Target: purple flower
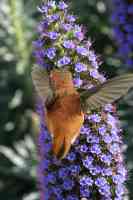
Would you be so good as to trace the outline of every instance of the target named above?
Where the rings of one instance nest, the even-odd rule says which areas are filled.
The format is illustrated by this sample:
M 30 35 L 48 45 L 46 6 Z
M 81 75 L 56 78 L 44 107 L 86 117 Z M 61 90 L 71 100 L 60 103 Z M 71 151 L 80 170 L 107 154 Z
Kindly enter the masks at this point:
M 112 143 L 112 137 L 108 134 L 107 134 L 103 136 L 103 141 L 108 144 Z
M 111 146 L 110 144 L 109 151 L 113 154 L 115 154 L 113 155 L 120 153 L 120 148 L 119 144 L 115 143 L 114 142 Z
M 119 175 L 117 174 L 118 175 L 114 175 L 113 174 L 112 179 L 115 184 L 124 183 L 126 179 L 126 177 L 124 176 Z
M 77 87 L 80 87 L 83 83 L 83 81 L 79 78 L 74 78 L 73 83 L 74 81 L 74 85 Z
M 88 119 L 93 121 L 94 122 L 99 123 L 101 121 L 101 117 L 97 114 L 91 114 L 93 115 L 89 115 L 88 118 Z
M 64 180 L 63 187 L 65 190 L 72 190 L 72 188 L 74 185 L 74 183 L 71 179 L 67 178 Z
M 99 79 L 99 72 L 95 69 L 90 69 L 90 76 L 96 79 Z
M 59 170 L 59 174 L 58 174 L 60 178 L 64 178 L 68 176 L 69 174 L 69 172 L 67 168 L 62 168 Z
M 103 154 L 100 156 L 101 162 L 102 160 L 105 164 L 110 165 L 112 161 L 112 158 L 110 154 L 105 155 L 107 154 Z
M 98 175 L 102 173 L 102 168 L 99 166 L 90 166 L 89 170 L 90 170 L 91 175 L 95 176 Z
M 87 71 L 87 66 L 85 64 L 81 63 L 76 63 L 75 66 L 75 71 L 79 73 L 85 71 Z
M 83 144 L 85 145 L 81 145 L 80 147 L 80 151 L 83 152 L 87 152 L 88 148 L 87 145 Z
M 104 110 L 108 112 L 112 112 L 114 107 L 112 107 L 114 106 L 110 104 L 106 104 L 104 108 Z
M 88 197 L 89 198 L 91 193 L 89 189 L 85 187 L 80 187 L 80 195 L 83 199 L 83 197 Z M 85 199 L 84 198 L 84 200 L 85 200 Z
M 46 51 L 47 58 L 48 57 L 51 61 L 56 55 L 56 48 L 52 47 L 53 48 L 48 48 Z
M 52 23 L 56 21 L 60 18 L 59 14 L 54 14 L 49 16 L 48 15 L 48 19 L 47 17 L 49 23 Z
M 99 177 L 101 178 L 97 178 L 95 181 L 95 185 L 99 187 L 105 186 L 107 183 L 106 179 L 103 177 Z
M 79 198 L 74 195 L 70 195 L 68 196 L 67 196 L 66 200 L 79 200 L 77 199 Z
M 93 144 L 90 149 L 91 153 L 97 154 L 97 155 L 101 154 L 101 149 L 99 144 Z
M 91 132 L 90 128 L 83 126 L 82 125 L 80 132 L 82 135 L 86 135 L 90 134 L 90 130 Z
M 37 48 L 39 48 L 43 47 L 44 43 L 45 42 L 39 39 L 37 40 L 32 42 L 33 46 Z
M 82 41 L 84 39 L 84 35 L 83 32 L 79 31 L 75 31 L 74 34 L 75 37 L 80 41 Z
M 76 158 L 76 154 L 74 152 L 70 152 L 67 156 L 66 158 L 70 161 L 74 161 Z
M 94 159 L 92 156 L 87 156 L 86 159 L 83 160 L 82 163 L 83 161 L 83 166 L 89 169 L 89 168 L 92 164 Z
M 75 164 L 76 165 L 70 165 L 69 169 L 70 171 L 71 176 L 72 175 L 76 175 L 79 174 L 80 170 L 80 166 L 79 166 Z
M 71 60 L 69 57 L 63 56 L 65 57 L 63 57 L 60 59 L 59 59 L 57 64 L 58 66 L 59 67 L 70 64 Z
M 121 197 L 122 199 L 122 196 L 125 192 L 125 188 L 122 184 L 118 184 L 117 186 L 116 184 L 116 192 L 115 190 L 117 197 Z
M 47 175 L 47 179 L 46 179 L 48 183 L 50 183 L 54 184 L 56 181 L 56 177 L 54 173 L 50 173 Z
M 124 64 L 128 67 L 133 67 L 127 62 L 130 58 L 133 64 L 133 56 L 131 56 L 133 45 L 133 32 L 132 15 L 133 7 L 131 2 L 129 1 L 121 0 L 120 4 L 112 0 L 113 2 L 113 8 L 114 6 L 113 12 L 111 17 L 112 23 L 114 26 L 114 39 L 116 39 L 118 48 L 117 56 L 119 56 Z
M 100 134 L 100 135 L 104 135 L 105 134 L 107 130 L 105 126 L 106 125 L 103 125 L 99 127 L 98 130 Z
M 87 56 L 88 55 L 88 51 L 85 47 L 79 46 L 77 46 L 76 50 L 78 54 L 82 55 L 83 56 Z
M 48 35 L 50 39 L 55 40 L 59 37 L 59 34 L 58 33 L 53 31 L 54 32 L 49 32 Z
M 80 185 L 83 186 L 92 186 L 93 185 L 93 181 L 91 177 L 85 176 L 81 178 L 80 181 Z
M 89 143 L 93 143 L 91 144 L 95 143 L 99 143 L 100 142 L 100 138 L 99 137 L 95 135 L 90 135 L 90 133 L 87 137 L 87 142 Z
M 66 40 L 68 41 L 64 41 L 63 46 L 68 49 L 74 49 L 75 47 L 75 45 L 73 41 L 71 40 Z
M 48 10 L 48 7 L 47 6 L 43 4 L 43 5 L 39 7 L 39 5 L 37 8 L 39 12 L 47 14 Z
M 104 175 L 102 176 L 112 176 L 112 169 L 110 168 L 103 168 L 102 174 Z
M 68 6 L 64 1 L 60 1 L 58 7 L 59 9 L 63 10 L 67 8 Z
M 76 17 L 72 15 L 68 15 L 67 18 L 68 22 L 75 22 L 76 21 Z
M 68 31 L 72 30 L 73 26 L 71 24 L 65 23 L 66 24 L 62 24 L 62 28 L 66 31 Z

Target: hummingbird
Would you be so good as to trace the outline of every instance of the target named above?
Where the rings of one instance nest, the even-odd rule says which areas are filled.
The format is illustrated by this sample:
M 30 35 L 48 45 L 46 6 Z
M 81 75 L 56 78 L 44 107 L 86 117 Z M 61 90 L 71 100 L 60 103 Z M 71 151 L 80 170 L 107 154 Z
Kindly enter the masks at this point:
M 72 144 L 73 144 L 80 134 L 80 130 L 84 122 L 84 118 L 85 114 L 89 113 L 93 110 L 97 109 L 106 105 L 106 104 L 113 103 L 117 100 L 124 96 L 133 85 L 133 73 L 128 73 L 124 74 L 111 79 L 91 89 L 84 90 L 80 92 L 76 89 L 73 82 L 72 73 L 67 69 L 54 69 L 49 72 L 45 69 L 42 69 L 34 65 L 32 72 L 31 72 L 33 83 L 37 92 L 41 99 L 46 109 L 45 114 L 45 120 L 48 130 L 52 137 L 53 145 L 53 154 L 59 159 L 64 159 L 67 155 L 70 149 Z

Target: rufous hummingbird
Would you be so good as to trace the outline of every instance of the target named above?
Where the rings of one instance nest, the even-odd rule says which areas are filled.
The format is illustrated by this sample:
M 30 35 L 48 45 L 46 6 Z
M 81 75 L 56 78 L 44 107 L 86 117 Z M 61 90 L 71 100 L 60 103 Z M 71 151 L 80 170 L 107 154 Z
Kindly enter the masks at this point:
M 47 127 L 53 139 L 53 153 L 60 159 L 65 158 L 69 151 L 72 145 L 80 134 L 80 130 L 84 122 L 84 117 L 85 113 L 89 113 L 91 110 L 99 108 L 104 106 L 109 103 L 112 103 L 126 94 L 131 87 L 133 87 L 133 74 L 129 73 L 121 75 L 109 80 L 104 83 L 97 86 L 89 90 L 86 90 L 80 93 L 77 90 L 74 86 L 71 72 L 67 69 L 54 69 L 49 73 L 44 69 L 34 66 L 32 72 L 32 78 L 37 92 L 42 99 L 44 104 L 46 108 L 45 117 Z

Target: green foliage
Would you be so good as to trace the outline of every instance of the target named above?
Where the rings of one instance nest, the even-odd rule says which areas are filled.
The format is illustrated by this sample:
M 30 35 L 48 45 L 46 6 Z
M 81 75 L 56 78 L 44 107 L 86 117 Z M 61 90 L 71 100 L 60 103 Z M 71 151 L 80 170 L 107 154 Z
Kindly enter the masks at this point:
M 5 200 L 36 200 L 40 198 L 36 194 L 37 189 L 35 167 L 36 167 L 37 159 L 35 144 L 35 134 L 37 130 L 32 121 L 35 121 L 34 106 L 34 93 L 32 90 L 30 71 L 33 64 L 32 51 L 32 42 L 36 36 L 36 26 L 40 16 L 39 17 L 36 7 L 42 1 L 34 0 L 1 0 L 0 3 L 0 91 L 1 95 L 0 102 L 0 156 L 1 163 L 0 170 L 0 199 Z M 107 77 L 111 77 L 121 70 L 121 62 L 113 56 L 116 51 L 115 43 L 112 39 L 112 28 L 109 22 L 110 5 L 107 5 L 108 2 L 103 0 L 71 0 L 71 11 L 79 17 L 79 22 L 85 25 L 88 31 L 88 35 L 94 42 L 94 47 L 97 53 L 102 55 L 102 59 L 104 62 L 101 69 L 106 71 Z M 123 124 L 126 130 L 125 139 L 127 151 L 126 152 L 126 159 L 129 169 L 132 169 L 132 164 L 133 160 L 132 155 L 133 148 L 132 135 L 132 117 L 133 119 L 132 108 L 131 96 L 126 97 L 119 106 L 119 114 L 124 123 Z M 133 179 L 131 177 L 128 183 L 130 190 L 133 186 Z

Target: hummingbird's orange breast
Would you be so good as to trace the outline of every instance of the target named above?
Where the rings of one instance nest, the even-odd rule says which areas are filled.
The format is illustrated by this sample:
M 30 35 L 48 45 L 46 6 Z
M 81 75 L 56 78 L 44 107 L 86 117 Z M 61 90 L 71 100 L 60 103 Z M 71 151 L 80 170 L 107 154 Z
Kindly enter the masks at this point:
M 80 132 L 80 129 L 84 121 L 84 115 L 81 109 L 80 102 L 80 98 L 78 94 L 71 94 L 71 95 L 60 97 L 56 99 L 56 100 L 46 112 L 46 123 L 49 131 L 53 136 L 53 151 L 57 157 L 59 153 L 63 146 L 63 153 L 62 157 L 66 157 L 65 156 L 68 152 L 72 144 L 78 136 Z

